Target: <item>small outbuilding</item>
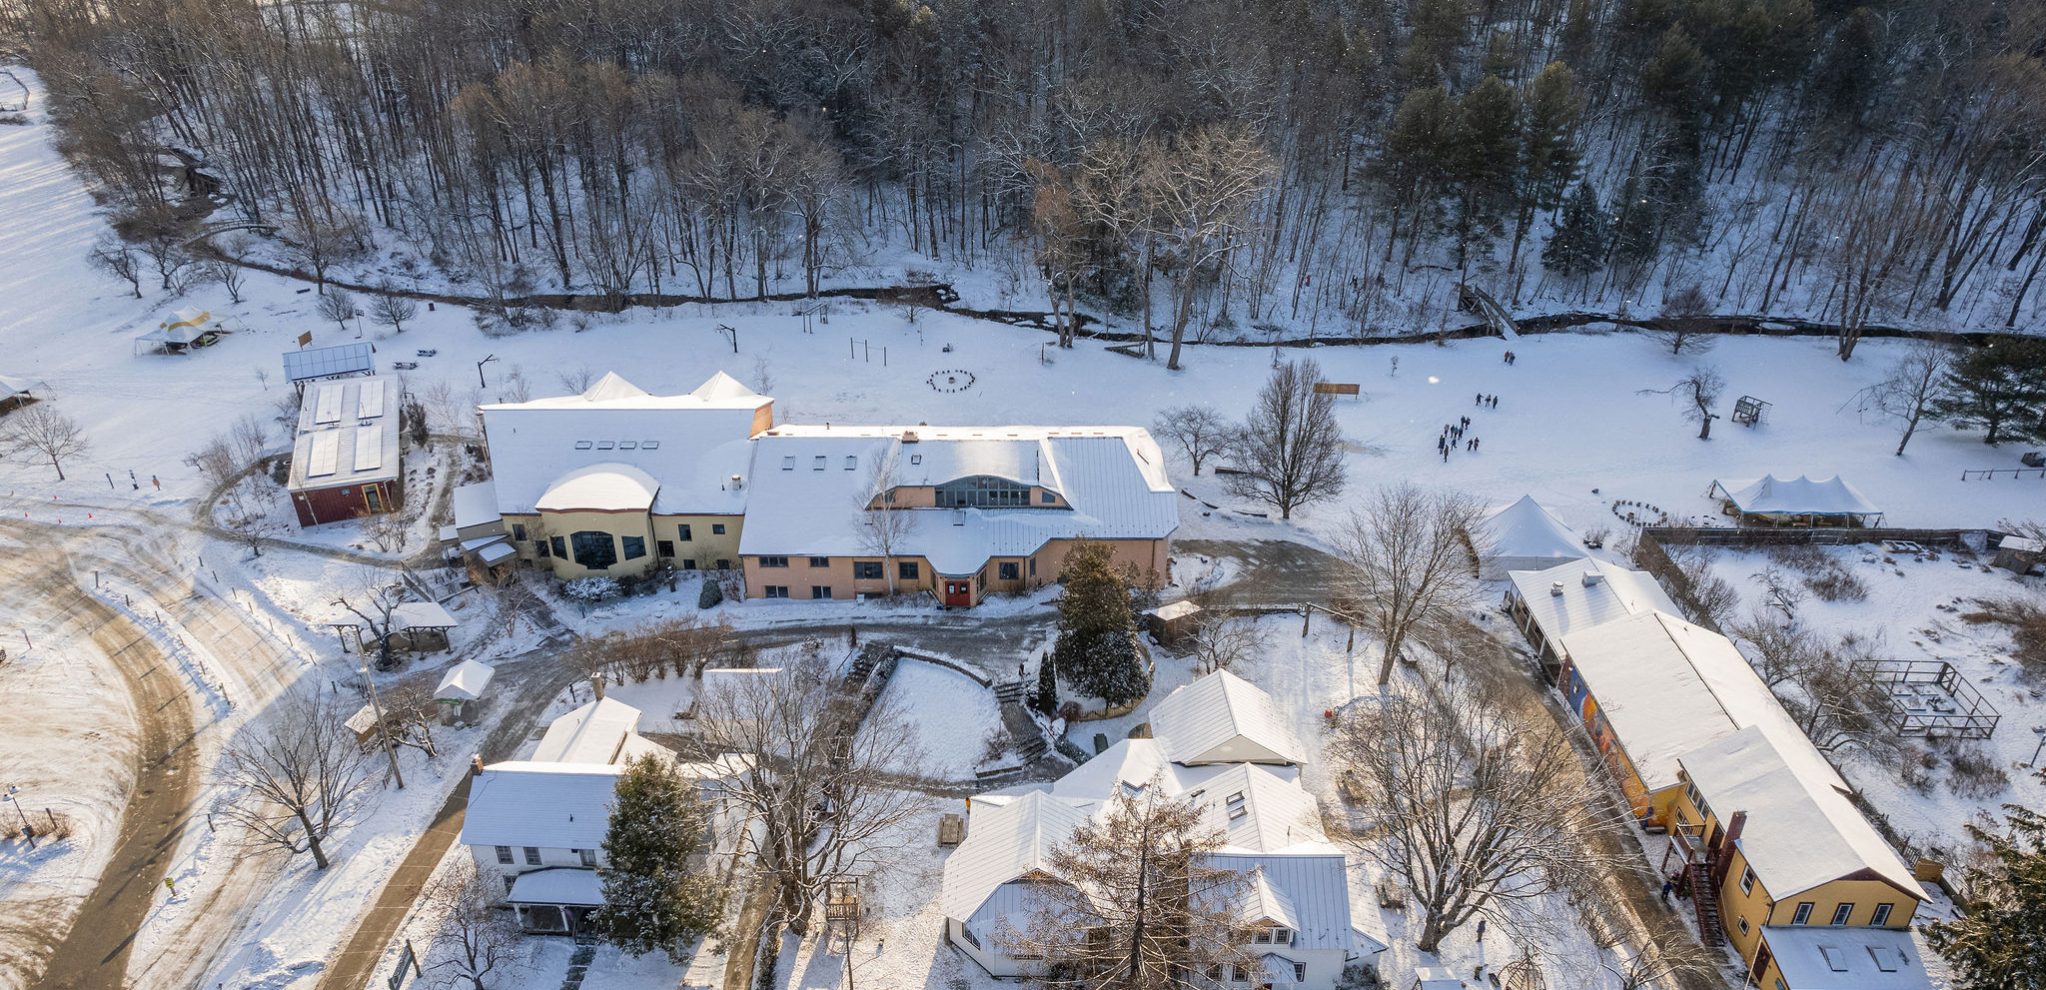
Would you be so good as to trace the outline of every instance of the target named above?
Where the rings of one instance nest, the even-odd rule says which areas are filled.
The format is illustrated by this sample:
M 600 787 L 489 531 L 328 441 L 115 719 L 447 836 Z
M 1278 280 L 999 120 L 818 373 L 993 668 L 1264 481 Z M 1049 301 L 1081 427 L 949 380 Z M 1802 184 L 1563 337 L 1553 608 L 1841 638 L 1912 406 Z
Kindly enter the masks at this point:
M 2039 539 L 2010 534 L 2002 537 L 1999 542 L 1993 560 L 1994 565 L 2021 575 L 2031 574 L 2046 568 L 2046 542 Z
M 317 383 L 304 390 L 287 487 L 300 525 L 304 527 L 397 510 L 401 496 L 401 439 L 391 378 L 371 377 Z
M 390 632 L 393 649 L 402 649 L 416 652 L 445 650 L 450 647 L 449 632 L 459 624 L 441 604 L 429 601 L 401 603 L 392 609 L 390 616 Z
M 38 400 L 27 380 L 6 376 L 0 376 L 0 415 Z
M 485 695 L 495 675 L 494 666 L 470 658 L 450 667 L 443 676 L 433 694 L 435 701 L 441 704 L 444 722 L 468 721 L 473 716 L 475 706 Z
M 1143 627 L 1164 647 L 1173 648 L 1182 644 L 1192 635 L 1202 620 L 1203 610 L 1199 605 L 1189 600 L 1181 600 L 1161 605 L 1143 615 Z
M 1851 485 L 1837 476 L 1815 479 L 1802 475 L 1792 480 L 1766 475 L 1759 479 L 1733 482 L 1715 481 L 1710 493 L 1721 498 L 1726 513 L 1736 517 L 1742 525 L 1802 526 L 1812 527 L 1858 527 L 1879 525 L 1883 512 Z

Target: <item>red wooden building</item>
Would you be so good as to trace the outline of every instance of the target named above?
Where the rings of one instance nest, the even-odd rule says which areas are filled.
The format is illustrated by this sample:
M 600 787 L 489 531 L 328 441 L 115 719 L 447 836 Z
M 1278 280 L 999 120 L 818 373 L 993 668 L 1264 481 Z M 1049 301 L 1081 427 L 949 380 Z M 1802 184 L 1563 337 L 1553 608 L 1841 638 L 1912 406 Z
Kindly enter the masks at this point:
M 312 526 L 397 509 L 401 498 L 402 465 L 396 395 L 390 380 L 381 376 L 309 383 L 304 392 L 287 488 L 301 526 Z

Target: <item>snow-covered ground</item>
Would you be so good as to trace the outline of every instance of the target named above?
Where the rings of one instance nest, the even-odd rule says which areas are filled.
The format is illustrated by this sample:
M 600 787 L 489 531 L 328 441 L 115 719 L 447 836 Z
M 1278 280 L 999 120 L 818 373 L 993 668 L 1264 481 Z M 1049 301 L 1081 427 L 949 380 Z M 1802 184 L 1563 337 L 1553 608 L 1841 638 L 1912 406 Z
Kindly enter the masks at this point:
M 1003 733 L 999 705 L 990 688 L 955 670 L 927 662 L 907 659 L 900 661 L 882 694 L 880 704 L 895 706 L 914 742 L 913 750 L 921 765 L 893 769 L 916 772 L 937 780 L 970 781 L 988 753 L 990 735 Z
M 1927 848 L 1953 852 L 1965 843 L 1960 826 L 1982 812 L 1996 813 L 2007 802 L 2036 808 L 2046 803 L 2046 780 L 2032 772 L 2031 760 L 2042 739 L 2033 728 L 2046 723 L 2046 691 L 2011 658 L 2012 642 L 2006 626 L 1962 620 L 1983 601 L 2014 597 L 2046 601 L 2046 581 L 1986 567 L 1987 556 L 1941 552 L 1937 557 L 1887 553 L 1873 545 L 1819 549 L 1867 588 L 1865 599 L 1829 601 L 1809 592 L 1796 607 L 1799 622 L 1817 634 L 1834 640 L 1849 633 L 1874 641 L 1877 660 L 1949 662 L 2002 717 L 1991 739 L 1958 745 L 1963 749 L 1978 749 L 2009 778 L 2008 787 L 1994 793 L 1957 793 L 1949 768 L 1955 744 L 1907 740 L 1904 760 L 1847 755 L 1843 773 L 1899 831 Z M 1763 608 L 1767 593 L 1757 576 L 1770 568 L 1782 573 L 1794 588 L 1801 587 L 1796 570 L 1764 551 L 1720 550 L 1710 557 L 1713 572 L 1741 593 L 1745 612 Z M 1900 767 L 1910 770 L 1921 786 L 1908 784 Z
M 1578 529 L 1612 527 L 1611 500 L 1649 501 L 1680 517 L 1711 515 L 1710 483 L 1774 474 L 1844 475 L 1903 526 L 1973 526 L 2041 512 L 2038 481 L 1960 482 L 1962 469 L 2015 465 L 2016 453 L 1932 424 L 1897 458 L 1892 428 L 1859 420 L 1849 399 L 1885 371 L 1900 345 L 1872 339 L 1842 364 L 1827 340 L 1728 338 L 1704 358 L 1674 358 L 1640 336 L 1586 333 L 1428 345 L 1288 350 L 1281 357 L 1315 357 L 1331 381 L 1360 383 L 1364 397 L 1338 401 L 1338 420 L 1354 444 L 1347 469 L 1353 491 L 1400 479 L 1462 488 L 1499 503 L 1530 492 Z M 794 304 L 729 304 L 564 320 L 557 329 L 486 338 L 459 306 L 423 311 L 401 336 L 369 327 L 381 362 L 418 361 L 407 388 L 450 396 L 435 428 L 464 426 L 467 403 L 570 391 L 563 378 L 615 369 L 651 392 L 685 391 L 721 369 L 774 396 L 781 422 L 1150 423 L 1162 408 L 1201 402 L 1233 418 L 1248 408 L 1275 355 L 1262 347 L 1190 347 L 1184 372 L 1112 353 L 1093 341 L 1059 352 L 1044 334 L 946 314 L 838 300 L 812 321 Z M 140 300 L 85 265 L 86 250 L 106 229 L 81 181 L 60 160 L 38 110 L 29 126 L 0 127 L 0 215 L 11 219 L 0 263 L 0 374 L 29 380 L 50 404 L 83 424 L 92 449 L 66 464 L 67 482 L 34 461 L 0 463 L 0 510 L 42 525 L 98 526 L 111 514 L 163 527 L 188 518 L 205 485 L 184 458 L 244 413 L 275 417 L 281 354 L 310 330 L 317 345 L 355 338 L 319 319 L 305 285 L 252 272 L 241 305 L 211 285 L 174 300 L 151 290 Z M 305 986 L 434 807 L 446 767 L 431 771 L 352 835 L 338 872 L 312 878 L 302 864 L 258 874 L 188 831 L 175 871 L 196 889 L 230 881 L 265 899 L 250 915 L 224 910 L 213 920 L 168 904 L 138 936 L 136 972 L 183 972 L 203 950 L 212 981 L 268 987 Z M 243 610 L 282 655 L 205 658 L 217 686 L 195 686 L 210 746 L 290 684 L 345 681 L 348 663 L 327 628 L 333 596 L 362 582 L 362 565 L 280 550 L 255 558 L 227 543 L 182 536 L 175 549 L 205 593 Z M 16 706 L 0 717 L 0 758 L 22 768 L 32 807 L 53 781 L 76 781 L 69 798 L 83 807 L 110 784 L 109 754 L 125 720 L 118 705 Z M 938 944 L 932 893 L 941 856 L 922 852 L 875 891 L 874 937 L 856 950 L 856 978 L 875 986 L 975 982 L 980 974 Z M 1321 622 L 1303 639 L 1296 619 L 1268 619 L 1274 649 L 1246 673 L 1292 709 L 1318 752 L 1319 712 L 1353 696 L 1345 641 Z M 1749 393 L 1774 403 L 1767 423 L 1749 430 L 1723 423 L 1702 443 L 1670 398 L 1641 391 L 1666 387 L 1699 361 L 1719 368 L 1731 397 Z M 1324 540 L 1345 518 L 1342 502 L 1309 507 L 1288 524 L 1202 510 L 1188 499 L 1180 535 Z M 211 310 L 236 332 L 187 357 L 136 354 L 132 339 L 188 304 Z M 97 866 L 80 861 L 0 860 L 0 906 L 10 909 L 90 880 Z M 915 608 L 864 603 L 730 603 L 718 611 L 747 626 L 841 620 Z M 694 613 L 694 586 L 559 616 L 584 631 L 623 627 L 665 612 Z M 0 672 L 10 699 L 48 699 L 62 693 L 52 673 L 27 662 Z M 1440 458 L 1434 444 L 1442 425 L 1467 414 L 1481 449 Z M 551 941 L 534 947 L 533 987 L 556 985 L 567 953 Z M 2000 745 L 2040 721 L 2036 699 L 2008 699 Z M 1206 475 L 1195 479 L 1175 454 L 1175 480 L 1209 502 L 1243 509 Z M 834 963 L 800 952 L 789 969 L 804 986 L 831 982 Z M 1070 736 L 1087 749 L 1096 731 L 1115 739 L 1143 715 L 1073 726 Z M 1908 584 L 1942 589 L 1893 613 L 1931 618 L 1930 603 L 1956 594 L 1943 581 Z M 971 388 L 939 392 L 928 380 L 941 368 L 972 371 Z M 1163 660 L 1155 699 L 1191 677 L 1182 660 Z M 1443 958 L 1467 969 L 1479 954 L 1460 931 Z M 62 712 L 62 729 L 20 729 L 23 712 Z M 1398 921 L 1359 910 L 1366 930 L 1397 936 Z M 336 527 L 313 540 L 359 546 L 362 534 Z M 994 604 L 982 614 L 1042 607 L 1029 599 Z M 954 762 L 981 740 L 946 738 Z M 1317 762 L 1306 773 L 1312 787 L 1330 794 Z M 942 693 L 929 683 L 915 689 L 920 706 Z M 525 640 L 491 644 L 492 656 L 516 651 Z M 738 326 L 736 354 L 716 326 Z M 1371 680 L 1360 641 L 1356 681 Z M 1509 951 L 1502 940 L 1485 949 L 1495 964 Z M 1499 408 L 1478 408 L 1474 397 L 1495 392 Z M 1928 817 L 1961 813 L 1961 808 L 1927 806 Z M 1408 960 L 1397 943 L 1387 973 Z

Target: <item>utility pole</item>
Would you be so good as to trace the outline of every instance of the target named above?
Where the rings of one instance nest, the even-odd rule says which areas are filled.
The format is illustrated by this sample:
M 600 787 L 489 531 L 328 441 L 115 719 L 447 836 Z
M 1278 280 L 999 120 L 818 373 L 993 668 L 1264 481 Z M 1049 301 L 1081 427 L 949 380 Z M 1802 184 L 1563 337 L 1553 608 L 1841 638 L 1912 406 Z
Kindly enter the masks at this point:
M 376 719 L 383 747 L 389 760 L 391 770 L 397 789 L 402 790 L 405 785 L 390 737 L 390 732 L 381 709 L 377 691 L 369 664 L 367 651 L 359 651 L 363 659 L 363 671 L 371 703 L 373 714 Z
M 487 388 L 487 383 L 484 374 L 484 366 L 487 364 L 497 360 L 495 353 L 488 355 L 477 363 L 478 374 L 479 378 L 479 388 Z

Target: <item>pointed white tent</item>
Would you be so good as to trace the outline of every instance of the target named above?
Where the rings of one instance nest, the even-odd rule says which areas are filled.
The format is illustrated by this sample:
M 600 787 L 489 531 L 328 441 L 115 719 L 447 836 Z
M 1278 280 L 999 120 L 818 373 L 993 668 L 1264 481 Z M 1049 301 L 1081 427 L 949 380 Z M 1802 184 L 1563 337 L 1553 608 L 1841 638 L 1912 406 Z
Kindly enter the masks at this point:
M 1805 519 L 1813 523 L 1842 522 L 1852 525 L 1879 523 L 1883 511 L 1837 475 L 1819 479 L 1803 475 L 1791 480 L 1766 475 L 1759 479 L 1745 482 L 1714 481 L 1714 490 L 1742 516 L 1769 521 L 1790 521 Z
M 690 393 L 697 398 L 708 400 L 758 398 L 759 394 L 721 370 L 716 372 Z
M 1504 579 L 1509 571 L 1542 570 L 1589 557 L 1580 537 L 1530 496 L 1524 495 L 1519 500 L 1495 510 L 1482 521 L 1473 535 L 1479 553 L 1480 577 L 1486 580 Z

